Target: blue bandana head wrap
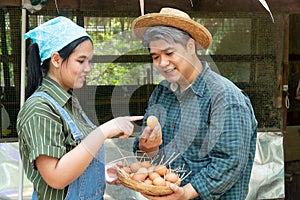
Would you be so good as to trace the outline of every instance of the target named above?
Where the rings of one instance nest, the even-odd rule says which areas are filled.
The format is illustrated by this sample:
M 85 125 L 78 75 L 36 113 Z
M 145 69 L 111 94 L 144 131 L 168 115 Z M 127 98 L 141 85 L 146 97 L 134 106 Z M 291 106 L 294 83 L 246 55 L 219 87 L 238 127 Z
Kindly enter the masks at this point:
M 69 44 L 73 41 L 84 36 L 91 37 L 87 33 L 84 28 L 78 25 L 71 20 L 65 17 L 60 16 L 50 20 L 35 28 L 26 33 L 25 34 L 25 40 L 29 38 L 34 42 L 32 43 L 37 43 L 39 50 L 40 57 L 42 62 L 52 56 L 52 53 L 57 52 Z

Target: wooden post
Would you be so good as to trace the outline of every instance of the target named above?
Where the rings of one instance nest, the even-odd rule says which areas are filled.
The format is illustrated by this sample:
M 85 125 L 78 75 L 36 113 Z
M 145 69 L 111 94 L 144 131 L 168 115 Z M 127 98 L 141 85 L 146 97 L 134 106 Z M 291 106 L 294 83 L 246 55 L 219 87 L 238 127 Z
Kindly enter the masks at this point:
M 283 98 L 282 105 L 283 103 L 282 110 L 282 119 L 283 117 L 282 126 L 282 130 L 283 134 L 286 134 L 287 120 L 287 111 L 288 107 L 287 107 L 286 103 L 288 99 L 288 85 L 289 67 L 289 15 L 288 13 L 285 17 L 284 22 L 284 40 L 283 59 Z

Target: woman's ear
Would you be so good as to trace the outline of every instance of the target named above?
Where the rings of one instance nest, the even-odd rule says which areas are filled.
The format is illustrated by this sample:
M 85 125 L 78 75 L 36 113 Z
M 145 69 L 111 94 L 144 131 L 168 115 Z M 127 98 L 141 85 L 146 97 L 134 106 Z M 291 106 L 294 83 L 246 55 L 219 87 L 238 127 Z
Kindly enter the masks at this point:
M 52 52 L 51 60 L 51 64 L 52 62 L 53 66 L 57 68 L 61 65 L 62 59 L 59 54 L 60 53 L 55 52 L 53 54 Z

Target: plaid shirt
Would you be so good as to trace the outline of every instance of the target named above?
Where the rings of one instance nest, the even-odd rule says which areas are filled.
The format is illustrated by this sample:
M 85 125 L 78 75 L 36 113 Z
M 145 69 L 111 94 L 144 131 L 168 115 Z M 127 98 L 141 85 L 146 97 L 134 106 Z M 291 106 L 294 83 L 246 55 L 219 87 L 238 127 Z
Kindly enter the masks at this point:
M 238 88 L 230 81 L 211 70 L 207 64 L 204 64 L 204 69 L 193 83 L 185 91 L 180 92 L 176 89 L 176 85 L 168 83 L 166 80 L 161 82 L 152 93 L 148 105 L 143 124 L 143 129 L 148 115 L 154 115 L 158 118 L 162 128 L 163 138 L 163 143 L 160 147 L 160 155 L 163 155 L 164 160 L 179 154 L 180 156 L 169 164 L 172 169 L 180 167 L 187 171 L 186 173 L 191 171 L 190 175 L 182 181 L 182 186 L 190 182 L 199 195 L 198 199 L 219 199 L 242 200 L 246 198 L 248 191 L 248 186 L 255 153 L 256 144 L 257 122 L 249 99 L 245 93 Z M 134 151 L 137 151 L 139 138 L 138 136 L 134 143 Z

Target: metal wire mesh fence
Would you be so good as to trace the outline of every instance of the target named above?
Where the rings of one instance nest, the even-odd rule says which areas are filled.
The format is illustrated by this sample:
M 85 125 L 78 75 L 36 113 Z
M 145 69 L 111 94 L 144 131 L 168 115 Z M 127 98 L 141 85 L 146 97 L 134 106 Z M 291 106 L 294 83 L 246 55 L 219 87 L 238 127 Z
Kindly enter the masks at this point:
M 252 14 L 234 13 L 225 15 L 221 13 L 212 16 L 195 14 L 193 17 L 209 29 L 213 36 L 214 43 L 206 53 L 200 52 L 201 56 L 210 56 L 214 62 L 214 65 L 221 74 L 231 80 L 248 94 L 252 102 L 260 129 L 273 129 L 280 130 L 282 126 L 282 115 L 281 108 L 283 99 L 281 87 L 282 75 L 283 30 L 283 15 L 274 15 L 276 23 L 272 22 L 267 14 Z M 86 28 L 91 35 L 95 46 L 94 67 L 87 82 L 86 86 L 76 92 L 86 112 L 96 123 L 100 124 L 118 115 L 128 114 L 133 115 L 142 115 L 145 111 L 148 99 L 152 91 L 162 78 L 153 68 L 146 51 L 139 49 L 139 43 L 130 36 L 131 23 L 134 18 L 126 17 L 101 17 L 101 13 L 93 12 L 63 11 L 59 14 L 69 17 Z M 10 122 L 8 127 L 4 127 L 4 118 L 8 116 L 1 115 L 1 133 L 0 138 L 9 139 L 16 139 L 17 135 L 15 127 L 17 114 L 19 110 L 21 76 L 20 63 L 22 54 L 21 49 L 21 11 L 17 8 L 0 9 L 1 36 L 0 61 L 1 104 L 8 114 Z M 45 10 L 32 14 L 28 14 L 27 26 L 28 30 L 57 15 L 54 11 Z M 132 41 L 131 45 L 126 41 Z

